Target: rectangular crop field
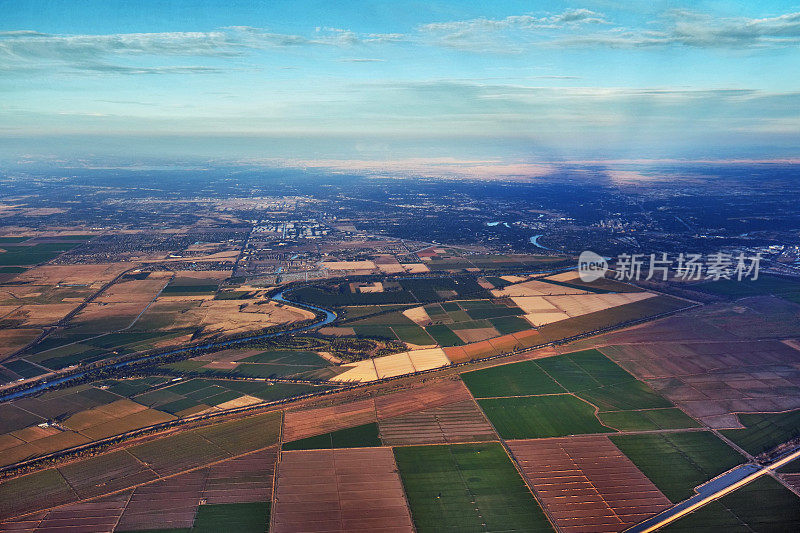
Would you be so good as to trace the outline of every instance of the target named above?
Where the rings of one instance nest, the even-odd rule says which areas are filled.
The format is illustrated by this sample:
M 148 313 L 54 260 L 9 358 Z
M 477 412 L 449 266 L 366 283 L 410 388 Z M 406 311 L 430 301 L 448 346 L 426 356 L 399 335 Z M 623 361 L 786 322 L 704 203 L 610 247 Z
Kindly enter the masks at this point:
M 695 487 L 744 462 L 745 458 L 711 433 L 699 431 L 697 432 L 624 435 L 612 435 L 610 439 L 670 500 L 676 503 L 693 495 Z
M 621 531 L 671 506 L 670 502 L 642 472 L 604 436 L 514 441 L 508 443 L 512 453 L 530 484 L 561 530 L 567 533 L 590 532 L 616 532 Z
M 273 533 L 309 531 L 344 532 L 348 531 L 393 532 L 413 532 L 412 523 L 391 449 L 387 448 L 364 448 L 283 452 L 278 465 L 272 523 L 269 531 Z
M 474 532 L 485 531 L 554 531 L 550 523 L 499 443 L 484 443 L 405 447 L 394 448 L 394 453 L 409 503 L 416 530 L 420 532 L 435 531 Z
M 728 533 L 771 532 L 787 532 L 800 530 L 800 498 L 769 476 L 763 476 L 749 484 L 665 527 L 662 531 L 672 533 L 692 533 L 700 531 L 724 531 Z
M 783 413 L 770 413 L 738 414 L 739 419 L 746 429 L 726 430 L 721 433 L 750 453 L 756 455 L 767 451 L 782 443 L 800 436 L 800 410 Z
M 555 437 L 578 434 L 605 433 L 614 431 L 600 423 L 594 413 L 594 407 L 570 394 L 559 394 L 557 395 L 517 397 L 486 399 L 477 400 L 479 404 L 502 437 L 506 439 L 518 439 Z

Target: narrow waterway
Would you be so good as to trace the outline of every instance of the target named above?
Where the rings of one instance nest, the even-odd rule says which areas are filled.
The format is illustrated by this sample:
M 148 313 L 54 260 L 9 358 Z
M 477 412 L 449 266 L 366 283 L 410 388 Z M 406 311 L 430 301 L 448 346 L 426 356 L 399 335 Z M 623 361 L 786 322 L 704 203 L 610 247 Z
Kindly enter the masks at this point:
M 154 358 L 185 353 L 191 350 L 218 348 L 222 348 L 255 340 L 265 339 L 283 335 L 298 333 L 331 323 L 336 319 L 337 315 L 332 310 L 303 303 L 303 306 L 325 314 L 324 318 L 311 324 L 296 328 L 225 341 L 208 343 L 145 356 L 112 364 L 100 368 L 107 369 L 119 369 Z M 71 381 L 80 379 L 96 369 L 93 369 L 41 382 L 29 388 L 0 396 L 0 402 L 9 401 L 40 392 L 52 387 Z M 285 296 L 293 290 L 287 289 L 273 296 L 273 300 L 288 304 L 294 303 Z

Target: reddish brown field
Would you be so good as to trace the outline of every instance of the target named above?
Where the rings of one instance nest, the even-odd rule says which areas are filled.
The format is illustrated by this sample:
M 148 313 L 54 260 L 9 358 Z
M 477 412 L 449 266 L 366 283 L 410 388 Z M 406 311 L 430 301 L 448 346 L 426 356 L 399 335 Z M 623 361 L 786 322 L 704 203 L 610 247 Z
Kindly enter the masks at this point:
M 741 427 L 732 412 L 749 412 L 780 411 L 800 408 L 800 351 L 780 341 L 726 341 L 722 342 L 703 342 L 663 343 L 610 346 L 601 349 L 606 355 L 638 377 L 647 381 L 655 389 L 689 413 L 712 427 L 719 428 Z
M 271 501 L 274 471 L 277 459 L 278 446 L 219 463 L 209 467 L 203 497 L 208 504 L 266 502 Z
M 299 411 L 287 411 L 284 416 L 283 435 L 283 441 L 287 442 L 319 434 L 369 423 L 376 422 L 375 405 L 373 399 L 368 399 L 335 406 L 311 409 Z
M 192 526 L 204 487 L 207 470 L 201 470 L 180 475 L 136 488 L 120 519 L 118 528 L 122 531 L 129 530 L 156 529 L 165 528 L 188 528 Z
M 398 416 L 465 400 L 471 399 L 469 392 L 464 384 L 459 380 L 447 380 L 375 398 L 375 402 L 378 420 Z
M 570 533 L 587 532 L 619 532 L 671 506 L 670 502 L 641 471 L 604 436 L 509 441 L 508 445 L 537 497 L 562 531 Z
M 497 438 L 493 430 L 473 400 L 465 400 L 446 405 L 379 421 L 381 438 L 386 444 L 395 445 L 408 445 L 442 443 L 485 441 Z
M 402 485 L 390 448 L 370 448 L 282 452 L 278 468 L 275 500 L 272 511 L 271 533 L 307 531 L 346 532 L 362 531 L 379 532 L 412 532 L 413 528 Z
M 283 441 L 287 442 L 315 435 L 375 422 L 379 419 L 385 419 L 470 399 L 469 392 L 460 380 L 447 380 L 370 399 L 360 400 L 341 405 L 286 412 L 284 416 Z
M 448 347 L 442 348 L 449 360 L 456 363 L 464 362 L 469 360 L 469 358 L 464 351 L 462 347 L 458 346 L 459 347 Z
M 533 346 L 542 342 L 542 341 L 539 337 L 539 333 L 535 330 L 527 330 L 520 332 L 512 334 L 518 342 L 524 347 L 528 347 Z
M 112 531 L 119 519 L 131 494 L 130 492 L 117 494 L 87 502 L 79 502 L 48 511 L 44 511 L 24 518 L 0 524 L 0 531 L 31 532 L 63 532 L 98 533 Z

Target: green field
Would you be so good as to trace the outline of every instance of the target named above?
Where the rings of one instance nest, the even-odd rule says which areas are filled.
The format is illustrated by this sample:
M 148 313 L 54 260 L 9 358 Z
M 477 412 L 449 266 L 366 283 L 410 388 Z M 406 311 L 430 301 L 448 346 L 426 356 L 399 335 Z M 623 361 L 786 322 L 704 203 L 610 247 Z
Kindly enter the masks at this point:
M 597 350 L 587 350 L 537 360 L 503 365 L 461 374 L 461 378 L 476 398 L 485 398 L 544 395 L 571 392 L 598 408 L 600 421 L 607 422 L 609 426 L 622 430 L 639 430 L 696 427 L 697 423 L 655 392 L 646 384 L 636 379 Z M 581 430 L 582 424 L 571 421 L 554 434 L 564 434 L 609 431 L 598 422 L 592 408 L 591 418 L 596 422 L 586 427 L 595 429 L 590 431 Z M 505 408 L 494 415 L 514 420 L 514 414 L 505 412 L 524 402 L 500 402 Z M 524 434 L 533 436 L 538 433 L 530 429 L 513 430 L 509 428 L 510 434 Z M 553 429 L 543 430 L 544 436 L 553 436 Z M 524 414 L 520 411 L 517 416 L 524 419 Z M 564 400 L 569 403 L 578 407 L 572 400 Z M 517 425 L 525 423 L 518 420 Z
M 426 332 L 441 346 L 445 347 L 454 346 L 460 346 L 465 343 L 446 325 L 432 325 L 425 328 Z
M 610 428 L 603 426 L 596 417 L 592 406 L 569 394 L 516 397 L 477 400 L 480 406 L 503 439 L 517 439 L 555 437 L 577 434 L 605 433 L 614 431 Z
M 187 285 L 170 283 L 168 286 L 163 289 L 162 294 L 165 295 L 180 295 L 184 296 L 207 295 L 214 294 L 218 289 L 218 285 L 214 284 L 197 284 Z
M 531 329 L 531 325 L 524 319 L 517 316 L 508 316 L 504 317 L 491 318 L 489 321 L 497 330 L 501 334 L 508 334 Z
M 285 443 L 283 445 L 283 450 L 299 450 L 345 448 L 374 447 L 382 445 L 379 435 L 379 431 L 377 423 L 368 424 L 340 430 Z
M 254 381 L 240 381 L 227 379 L 217 379 L 195 378 L 167 386 L 159 385 L 153 391 L 145 383 L 141 388 L 142 392 L 137 394 L 138 386 L 121 382 L 123 391 L 128 392 L 133 400 L 149 407 L 181 416 L 187 416 L 245 395 L 250 395 L 265 401 L 274 401 L 311 392 L 326 390 L 332 388 L 327 386 L 316 386 L 300 384 L 282 383 L 273 384 Z M 113 386 L 108 390 L 116 390 Z
M 443 346 L 457 346 L 465 344 L 454 331 L 470 329 L 490 329 L 487 337 L 491 337 L 531 329 L 530 323 L 517 315 L 524 314 L 519 308 L 507 305 L 504 301 L 483 300 L 469 300 L 427 304 L 424 308 L 431 320 L 431 324 L 423 328 L 413 322 L 399 310 L 360 318 L 358 314 L 353 317 L 349 314 L 345 324 L 352 327 L 356 335 L 363 338 L 396 339 L 413 344 L 422 345 L 438 343 Z M 381 310 L 376 306 L 348 307 L 348 314 L 350 309 Z M 492 328 L 498 332 L 493 333 Z
M 124 316 L 99 323 L 88 323 L 82 327 L 71 330 L 69 334 L 53 341 L 45 346 L 46 351 L 42 351 L 44 343 L 36 346 L 38 352 L 24 358 L 52 369 L 58 369 L 77 364 L 94 362 L 108 357 L 152 349 L 157 343 L 177 337 L 188 332 L 186 329 L 161 332 L 132 331 L 106 334 L 101 336 L 93 335 L 88 332 L 108 331 L 112 329 L 125 327 L 131 322 L 131 318 Z M 57 347 L 51 347 L 70 342 L 83 339 L 83 342 Z
M 417 531 L 450 532 L 518 531 L 553 531 L 547 519 L 499 443 L 398 447 L 393 449 Z
M 630 435 L 611 435 L 611 440 L 670 500 L 676 503 L 693 495 L 695 487 L 736 466 L 745 462 L 744 458 L 710 432 L 686 432 L 684 433 L 669 433 Z
M 31 245 L 24 245 L 7 243 L 3 243 L 3 248 L 4 252 L 0 253 L 0 266 L 21 265 L 33 265 L 49 261 L 62 253 L 71 249 L 80 243 L 38 243 Z
M 535 361 L 529 361 L 498 366 L 476 371 L 461 373 L 461 378 L 476 398 L 499 397 L 529 395 L 562 393 L 566 391 L 550 378 Z
M 44 370 L 40 367 L 23 360 L 16 360 L 3 363 L 4 367 L 14 372 L 24 378 L 31 378 L 46 373 L 46 370 Z
M 656 393 L 645 383 L 638 381 L 629 381 L 608 386 L 580 391 L 579 396 L 594 404 L 602 411 L 613 411 L 662 408 L 672 407 L 671 403 Z
M 654 409 L 630 411 L 612 411 L 602 412 L 598 415 L 602 423 L 620 431 L 674 429 L 700 427 L 699 423 L 677 408 Z
M 800 531 L 800 499 L 794 494 L 768 475 L 760 478 L 662 529 L 661 531 L 673 533 L 715 532 L 723 531 L 727 533 L 768 532 L 781 532 Z
M 728 430 L 722 431 L 725 436 L 750 453 L 756 455 L 770 450 L 779 444 L 800 436 L 800 410 L 783 413 L 769 413 L 739 414 L 738 418 L 746 429 Z
M 270 503 L 266 502 L 241 503 L 206 505 L 199 505 L 192 529 L 192 533 L 217 533 L 221 531 L 232 531 L 244 533 L 264 533 L 269 527 Z

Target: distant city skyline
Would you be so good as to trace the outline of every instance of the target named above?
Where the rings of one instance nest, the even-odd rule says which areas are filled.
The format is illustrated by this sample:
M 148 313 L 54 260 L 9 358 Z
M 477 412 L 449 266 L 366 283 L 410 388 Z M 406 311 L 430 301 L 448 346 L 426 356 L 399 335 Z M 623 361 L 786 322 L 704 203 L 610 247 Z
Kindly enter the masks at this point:
M 484 157 L 536 161 L 582 158 L 796 158 L 800 131 L 800 4 L 780 1 L 618 2 L 611 0 L 572 2 L 387 2 L 345 2 L 297 1 L 255 2 L 204 0 L 169 2 L 0 0 L 0 145 L 0 157 L 7 159 L 115 155 L 289 158 L 384 159 L 419 157 Z

